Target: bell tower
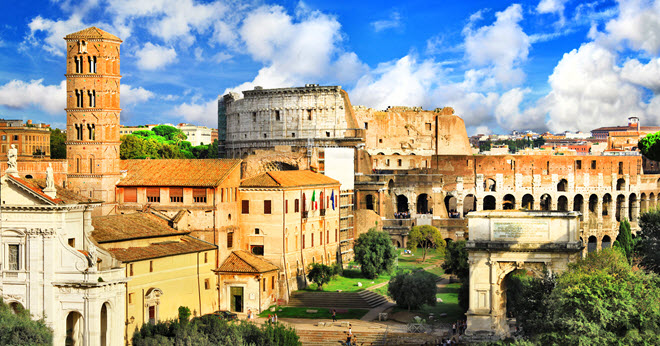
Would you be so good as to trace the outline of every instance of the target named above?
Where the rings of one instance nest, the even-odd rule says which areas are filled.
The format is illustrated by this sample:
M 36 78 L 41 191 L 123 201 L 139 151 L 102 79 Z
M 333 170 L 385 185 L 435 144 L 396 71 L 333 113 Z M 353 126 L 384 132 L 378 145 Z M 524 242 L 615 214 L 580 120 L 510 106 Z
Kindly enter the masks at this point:
M 66 60 L 67 102 L 66 106 L 67 120 L 67 187 L 74 190 L 87 197 L 104 202 L 103 207 L 94 210 L 103 214 L 110 212 L 115 204 L 115 186 L 120 177 L 119 163 L 120 135 L 120 51 L 121 39 L 95 27 L 91 27 L 66 36 L 67 54 Z

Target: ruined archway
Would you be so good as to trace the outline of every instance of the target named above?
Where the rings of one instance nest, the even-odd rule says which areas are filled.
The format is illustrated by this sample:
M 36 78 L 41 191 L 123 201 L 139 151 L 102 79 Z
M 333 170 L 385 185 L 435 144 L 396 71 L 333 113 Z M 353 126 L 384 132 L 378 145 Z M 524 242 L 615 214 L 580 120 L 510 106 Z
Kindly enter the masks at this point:
M 587 252 L 590 253 L 597 250 L 597 238 L 593 235 L 588 238 Z
M 494 196 L 488 195 L 489 196 L 485 196 L 483 200 L 483 210 L 495 210 L 496 208 L 496 200 Z
M 620 222 L 623 218 L 627 217 L 625 210 L 626 205 L 625 200 L 625 196 L 623 195 L 619 195 L 617 196 L 615 213 L 616 221 Z
M 547 194 L 543 194 L 540 199 L 540 210 L 545 211 L 550 211 L 551 209 L 551 207 L 552 199 L 550 195 L 546 193 Z
M 467 328 L 464 341 L 468 344 L 474 341 L 495 340 L 510 337 L 506 311 L 506 277 L 515 270 L 525 270 L 536 276 L 548 274 L 564 270 L 569 263 L 578 259 L 583 248 L 579 238 L 577 212 L 563 212 L 515 211 L 499 212 L 475 212 L 468 215 L 470 238 L 466 243 L 469 267 L 469 308 L 467 314 Z M 520 220 L 533 220 L 533 222 L 524 222 Z
M 444 201 L 447 212 L 450 217 L 454 213 L 456 213 L 457 205 L 457 201 L 456 197 L 452 195 L 449 195 L 445 197 Z
M 463 215 L 467 215 L 468 213 L 476 210 L 476 199 L 474 195 L 470 194 L 464 198 L 463 205 Z
M 532 210 L 534 209 L 534 197 L 530 194 L 525 194 L 522 199 L 522 207 L 523 209 Z
M 496 190 L 496 183 L 494 179 L 490 178 L 489 178 L 484 181 L 484 191 L 488 191 L 495 192 Z
M 640 211 L 643 212 L 649 211 L 648 210 L 648 204 L 647 195 L 644 193 L 643 192 L 640 196 Z
M 612 246 L 612 242 L 610 237 L 609 235 L 605 235 L 602 239 L 601 245 L 601 249 L 606 249 L 611 247 Z
M 397 200 L 397 212 L 401 213 L 405 213 L 409 211 L 408 200 L 408 198 L 404 195 L 397 195 L 396 202 Z
M 649 195 L 649 199 L 648 203 L 649 209 L 655 209 L 656 207 L 656 198 L 653 192 L 652 191 Z
M 369 210 L 374 210 L 374 196 L 371 194 L 367 194 L 365 197 L 365 208 Z
M 582 195 L 578 194 L 574 196 L 573 209 L 573 211 L 579 212 L 581 213 L 580 218 L 581 222 L 584 218 L 584 199 Z
M 568 181 L 565 179 L 561 179 L 557 185 L 557 191 L 560 192 L 566 192 L 568 188 Z
M 515 198 L 512 194 L 508 194 L 504 196 L 502 203 L 502 209 L 505 210 L 513 210 L 515 207 Z
M 618 178 L 616 185 L 616 189 L 617 191 L 621 191 L 625 190 L 625 180 L 621 178 L 619 180 Z
M 632 222 L 637 222 L 638 208 L 638 204 L 636 194 L 632 193 L 629 197 L 628 208 L 628 219 Z
M 589 199 L 589 206 L 588 206 L 590 214 L 590 218 L 596 217 L 598 212 L 600 212 L 597 210 L 598 206 L 598 196 L 594 194 L 592 194 Z
M 429 209 L 428 196 L 426 193 L 421 193 L 417 198 L 417 213 L 420 214 L 427 214 L 429 213 Z
M 611 207 L 612 202 L 612 198 L 610 194 L 606 193 L 603 197 L 602 208 L 602 214 L 603 218 L 611 218 L 611 216 L 609 211 Z
M 567 197 L 562 195 L 562 196 L 559 197 L 557 201 L 557 210 L 560 211 L 568 211 L 568 201 Z

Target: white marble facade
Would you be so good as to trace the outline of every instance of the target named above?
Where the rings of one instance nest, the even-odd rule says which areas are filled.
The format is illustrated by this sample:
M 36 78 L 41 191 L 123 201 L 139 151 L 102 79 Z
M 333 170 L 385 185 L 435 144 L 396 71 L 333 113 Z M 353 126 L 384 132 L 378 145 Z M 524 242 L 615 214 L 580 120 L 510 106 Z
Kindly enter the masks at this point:
M 43 318 L 54 333 L 53 345 L 124 345 L 125 297 L 125 274 L 118 261 L 107 252 L 96 245 L 88 236 L 92 232 L 91 217 L 92 209 L 99 206 L 101 202 L 80 202 L 83 199 L 61 198 L 55 193 L 44 194 L 34 181 L 22 179 L 16 173 L 3 175 L 0 179 L 1 220 L 0 247 L 0 293 L 5 303 L 13 307 L 18 304 L 28 309 L 35 319 Z

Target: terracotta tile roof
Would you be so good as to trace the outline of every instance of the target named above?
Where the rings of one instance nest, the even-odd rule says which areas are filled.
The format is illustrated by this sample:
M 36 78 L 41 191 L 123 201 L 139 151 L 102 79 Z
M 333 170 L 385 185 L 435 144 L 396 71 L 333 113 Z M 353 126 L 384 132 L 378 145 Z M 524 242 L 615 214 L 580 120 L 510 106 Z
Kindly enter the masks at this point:
M 172 241 L 156 242 L 144 247 L 114 248 L 109 248 L 108 251 L 112 253 L 117 259 L 123 262 L 131 262 L 162 257 L 179 255 L 204 251 L 215 250 L 217 246 L 199 239 L 189 236 L 182 236 L 179 241 Z
M 331 185 L 338 185 L 339 181 L 318 173 L 307 170 L 294 170 L 290 171 L 271 171 L 246 179 L 241 182 L 241 187 L 289 187 L 308 186 Z
M 237 159 L 148 159 L 144 160 L 124 160 L 120 161 L 121 170 L 127 170 L 127 174 L 125 178 L 121 179 L 117 186 L 175 186 L 198 187 L 215 187 L 221 184 L 224 179 L 235 169 L 240 167 L 241 160 Z
M 92 224 L 94 228 L 92 236 L 98 243 L 105 243 L 125 240 L 188 234 L 190 232 L 184 231 L 180 231 L 170 227 L 167 221 L 157 216 L 147 213 L 138 212 L 131 214 L 112 215 L 92 217 Z
M 42 188 L 30 181 L 17 177 L 8 174 L 7 179 L 22 187 L 35 195 L 50 204 L 63 204 L 64 202 L 61 198 L 52 198 L 44 193 L 43 194 Z
M 9 175 L 7 175 L 8 179 L 29 191 L 48 203 L 53 204 L 67 204 L 90 203 L 102 203 L 102 201 L 94 200 L 81 195 L 71 190 L 63 188 L 55 184 L 56 192 L 56 197 L 52 198 L 44 193 L 42 190 L 46 187 L 46 183 L 45 179 L 26 179 Z
M 231 251 L 232 252 L 219 268 L 214 271 L 224 273 L 262 273 L 279 270 L 279 268 L 273 264 L 244 250 Z
M 96 27 L 90 27 L 71 34 L 65 36 L 64 39 L 75 39 L 94 38 L 114 40 L 121 42 L 123 41 L 118 37 L 100 29 Z

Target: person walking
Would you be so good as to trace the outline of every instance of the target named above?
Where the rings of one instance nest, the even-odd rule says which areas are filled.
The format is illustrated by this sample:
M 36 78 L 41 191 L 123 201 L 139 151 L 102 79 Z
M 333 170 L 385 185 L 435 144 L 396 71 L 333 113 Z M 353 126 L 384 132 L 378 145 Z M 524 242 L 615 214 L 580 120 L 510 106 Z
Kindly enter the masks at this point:
M 333 322 L 336 322 L 337 321 L 336 316 L 336 311 L 334 308 L 332 311 L 332 318 Z

